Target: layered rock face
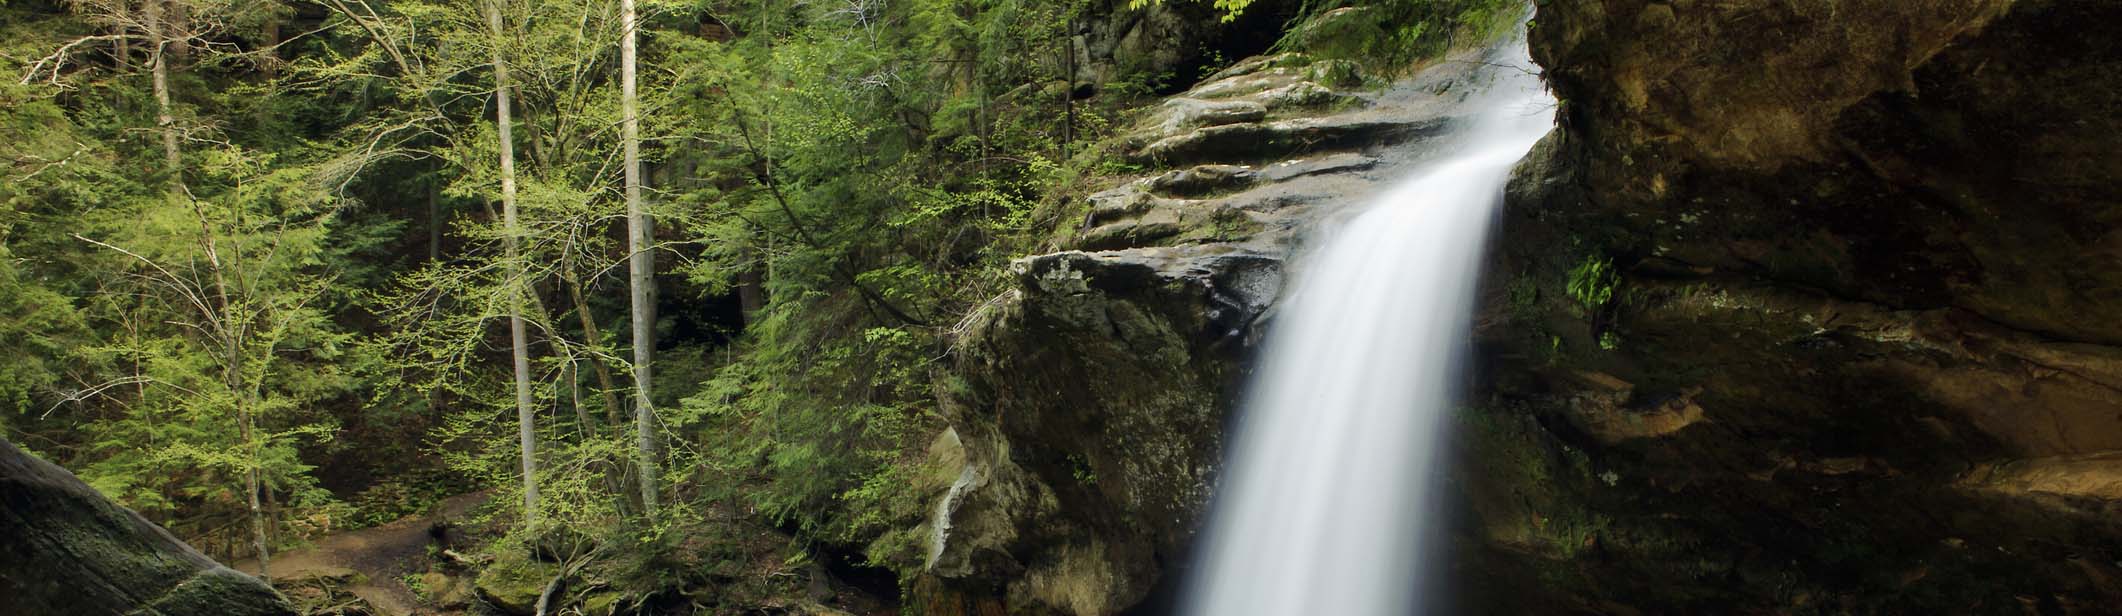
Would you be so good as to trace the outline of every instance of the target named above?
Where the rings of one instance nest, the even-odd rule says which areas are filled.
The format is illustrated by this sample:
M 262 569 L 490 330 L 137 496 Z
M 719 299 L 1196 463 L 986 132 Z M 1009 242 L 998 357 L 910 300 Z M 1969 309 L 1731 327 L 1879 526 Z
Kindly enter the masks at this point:
M 1618 613 L 2113 613 L 2122 602 L 2122 288 L 2122 42 L 2093 31 L 2122 21 L 2122 5 L 2095 0 L 1796 1 L 1791 0 L 1542 2 L 1531 41 L 1564 108 L 1561 129 L 1520 169 L 1495 263 L 1483 322 L 1484 392 L 1463 420 L 1468 448 L 1459 482 L 1468 509 L 1461 561 L 1474 607 Z
M 968 316 L 956 341 L 954 369 L 938 384 L 952 429 L 932 447 L 929 486 L 937 510 L 922 532 L 931 539 L 928 573 L 916 584 L 917 609 L 926 613 L 1109 614 L 1151 602 L 1171 588 L 1211 491 L 1227 412 L 1236 405 L 1250 356 L 1304 227 L 1374 193 L 1429 157 L 1428 138 L 1449 129 L 1465 95 L 1478 91 L 1482 64 L 1463 58 L 1381 91 L 1363 88 L 1352 66 L 1288 55 L 1250 59 L 1216 75 L 1143 117 L 1122 154 L 1144 169 L 1078 201 L 1081 223 L 1055 240 L 1059 251 L 1016 262 L 1018 285 Z
M 25 616 L 131 615 L 148 616 L 293 616 L 293 612 L 278 593 L 260 581 L 216 563 L 133 512 L 115 504 L 60 467 L 27 454 L 5 440 L 0 440 L 0 613 Z

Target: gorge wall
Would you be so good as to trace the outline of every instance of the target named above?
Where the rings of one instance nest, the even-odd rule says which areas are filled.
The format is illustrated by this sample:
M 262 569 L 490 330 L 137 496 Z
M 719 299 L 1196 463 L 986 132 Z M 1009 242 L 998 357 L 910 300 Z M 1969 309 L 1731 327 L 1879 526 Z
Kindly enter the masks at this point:
M 2122 47 L 2084 27 L 2122 22 L 2122 6 L 2092 0 L 1539 2 L 1530 42 L 1562 105 L 1560 128 L 1519 168 L 1491 267 L 1479 331 L 1477 392 L 1459 418 L 1453 603 L 1483 613 L 2103 613 L 2122 595 L 2122 249 L 2117 112 L 2122 110 Z M 925 491 L 936 510 L 919 532 L 934 542 L 912 598 L 929 613 L 1153 613 L 1184 563 L 1217 469 L 1221 431 L 1284 276 L 1300 230 L 1419 164 L 1479 62 L 1448 59 L 1388 88 L 1359 87 L 1348 66 L 1289 55 L 1250 59 L 1174 97 L 1144 121 L 1125 154 L 1144 169 L 1078 201 L 1083 220 L 1017 266 L 1018 285 L 962 322 L 951 369 L 937 376 L 952 429 L 935 439 Z
M 1780 612 L 2108 613 L 2122 596 L 2122 525 L 2116 516 L 2122 492 L 2122 265 L 2122 147 L 2113 139 L 2122 107 L 2122 45 L 2074 29 L 2122 19 L 2114 3 L 2075 1 L 1827 2 L 1543 2 L 1530 36 L 1562 105 L 1562 127 L 1520 170 L 1493 271 L 1484 326 L 1485 393 L 1468 413 L 1464 472 L 1470 572 L 1513 571 L 1470 597 L 1540 609 L 1615 613 Z

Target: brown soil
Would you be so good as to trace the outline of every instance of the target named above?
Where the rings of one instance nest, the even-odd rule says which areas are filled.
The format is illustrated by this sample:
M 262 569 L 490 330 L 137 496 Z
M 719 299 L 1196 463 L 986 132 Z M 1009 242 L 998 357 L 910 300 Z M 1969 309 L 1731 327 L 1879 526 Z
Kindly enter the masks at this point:
M 470 511 L 488 500 L 492 494 L 483 491 L 451 497 L 442 501 L 427 514 L 407 517 L 382 525 L 330 535 L 310 546 L 273 555 L 270 574 L 278 581 L 312 576 L 335 577 L 350 571 L 359 575 L 343 590 L 367 602 L 378 613 L 391 616 L 409 616 L 433 613 L 403 579 L 407 575 L 428 571 L 432 563 L 429 546 L 438 543 L 434 531 L 439 525 L 460 520 Z M 256 559 L 245 559 L 231 564 L 234 568 L 249 573 L 259 573 Z

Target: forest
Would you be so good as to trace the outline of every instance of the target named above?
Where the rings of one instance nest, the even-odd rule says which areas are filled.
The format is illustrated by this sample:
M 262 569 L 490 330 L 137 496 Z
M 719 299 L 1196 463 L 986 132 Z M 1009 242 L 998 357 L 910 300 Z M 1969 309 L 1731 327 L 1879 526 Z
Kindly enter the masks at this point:
M 0 345 L 13 360 L 0 369 L 0 432 L 209 554 L 271 576 L 272 555 L 331 535 L 419 514 L 454 494 L 490 493 L 489 554 L 560 550 L 570 567 L 594 562 L 623 589 L 677 588 L 715 563 L 710 554 L 776 536 L 790 564 L 821 555 L 888 571 L 917 565 L 919 547 L 896 531 L 925 508 L 904 486 L 916 455 L 943 423 L 931 391 L 954 328 L 971 308 L 1002 291 L 1007 261 L 1033 251 L 1074 212 L 1066 196 L 1128 164 L 1107 153 L 1127 111 L 1236 59 L 1197 49 L 1178 69 L 1115 68 L 1096 82 L 1074 64 L 1085 14 L 1138 8 L 1036 0 L 875 2 L 552 0 L 441 1 L 11 0 L 0 6 L 0 147 L 7 161 L 0 203 Z M 1492 28 L 1507 3 L 1407 3 L 1391 7 L 1444 31 Z M 1377 35 L 1402 64 L 1448 47 L 1448 38 L 1414 28 Z M 1246 20 L 1247 40 L 1223 44 L 1264 52 L 1294 11 Z M 1237 21 L 1247 6 L 1217 1 L 1208 24 Z
M 2122 23 L 2122 5 L 2101 0 L 114 0 L 0 0 L 0 615 L 323 615 L 503 614 L 1134 615 L 1189 614 L 2111 614 L 2122 603 L 2122 125 L 2122 42 L 2094 33 Z

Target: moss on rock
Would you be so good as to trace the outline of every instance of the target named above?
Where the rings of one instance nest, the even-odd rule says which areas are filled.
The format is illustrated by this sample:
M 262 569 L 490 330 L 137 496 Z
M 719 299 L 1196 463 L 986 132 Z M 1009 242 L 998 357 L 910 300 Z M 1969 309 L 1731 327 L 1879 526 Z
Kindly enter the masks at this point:
M 30 455 L 0 438 L 0 555 L 0 613 L 30 616 L 100 613 L 151 616 L 225 615 L 232 616 L 292 616 L 293 611 L 281 595 L 259 580 L 219 565 L 130 510 L 112 502 L 62 468 Z

